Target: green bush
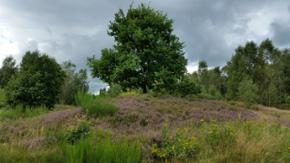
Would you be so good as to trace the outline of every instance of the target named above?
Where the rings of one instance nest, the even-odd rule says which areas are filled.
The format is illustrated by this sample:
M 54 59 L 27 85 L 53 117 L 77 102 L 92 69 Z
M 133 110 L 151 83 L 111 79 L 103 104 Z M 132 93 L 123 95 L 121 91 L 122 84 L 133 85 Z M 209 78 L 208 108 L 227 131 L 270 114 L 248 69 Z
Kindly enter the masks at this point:
M 75 143 L 82 138 L 86 137 L 89 134 L 90 128 L 89 124 L 85 122 L 82 122 L 78 127 L 71 130 L 71 131 L 67 133 L 66 140 L 68 143 L 73 144 Z
M 121 86 L 117 84 L 113 84 L 109 89 L 107 93 L 110 97 L 115 97 L 121 94 L 122 92 L 122 87 Z
M 177 93 L 183 97 L 189 95 L 195 95 L 200 93 L 201 91 L 201 87 L 195 82 L 189 78 L 188 77 L 184 79 L 179 83 L 177 84 L 176 93 Z
M 78 93 L 76 96 L 76 101 L 78 105 L 82 107 L 83 111 L 88 115 L 94 117 L 100 117 L 114 114 L 118 111 L 117 107 L 113 105 L 108 103 L 106 98 L 104 97 L 99 96 L 95 97 L 89 94 L 83 93 Z
M 141 162 L 142 159 L 141 148 L 140 144 L 136 142 L 129 142 L 125 140 L 117 140 L 113 141 L 108 138 L 102 138 L 96 137 L 93 135 L 88 136 L 90 137 L 80 139 L 78 142 L 73 145 L 69 144 L 61 144 L 61 148 L 63 152 L 64 158 L 63 162 L 68 163 L 92 162 L 103 163 L 136 163 Z
M 155 143 L 152 146 L 151 152 L 154 159 L 159 160 L 165 161 L 165 162 L 176 159 L 184 160 L 188 158 L 193 158 L 198 154 L 199 150 L 199 145 L 197 144 L 197 140 L 195 136 L 191 135 L 190 135 L 185 131 L 179 130 L 175 135 L 171 136 L 170 137 L 169 129 L 165 126 L 162 133 L 161 142 Z
M 233 128 L 229 126 L 219 126 L 215 124 L 213 124 L 209 126 L 209 127 L 205 137 L 206 142 L 215 150 L 219 150 L 227 148 L 229 148 L 233 145 L 235 144 L 236 139 L 235 135 L 236 136 L 235 132 Z
M 288 96 L 285 98 L 285 102 L 286 104 L 290 104 L 290 96 Z

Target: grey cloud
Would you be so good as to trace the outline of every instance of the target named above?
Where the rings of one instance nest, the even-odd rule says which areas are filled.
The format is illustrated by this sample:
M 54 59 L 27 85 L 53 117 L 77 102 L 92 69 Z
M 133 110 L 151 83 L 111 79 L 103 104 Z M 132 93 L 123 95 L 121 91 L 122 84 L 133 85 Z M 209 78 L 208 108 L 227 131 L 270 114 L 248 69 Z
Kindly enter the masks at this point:
M 273 41 L 279 45 L 282 46 L 289 46 L 290 44 L 290 22 L 288 23 L 283 23 L 275 22 L 272 24 L 273 34 Z
M 0 26 L 7 26 L 15 35 L 14 41 L 18 42 L 22 54 L 27 50 L 31 50 L 38 49 L 54 57 L 60 62 L 70 60 L 75 63 L 80 67 L 86 67 L 86 58 L 93 55 L 99 56 L 101 48 L 111 47 L 114 41 L 107 34 L 107 28 L 109 21 L 113 19 L 115 13 L 120 8 L 126 10 L 133 1 L 135 6 L 142 2 L 149 4 L 153 7 L 165 13 L 174 20 L 174 31 L 186 45 L 185 49 L 186 55 L 190 63 L 200 60 L 207 60 L 210 66 L 219 66 L 224 64 L 230 57 L 238 44 L 242 44 L 249 39 L 256 39 L 256 41 L 273 36 L 274 41 L 280 44 L 289 44 L 286 35 L 289 39 L 289 23 L 273 22 L 271 26 L 272 33 L 264 36 L 258 36 L 253 33 L 248 24 L 251 21 L 259 22 L 260 20 L 252 19 L 249 15 L 265 10 L 271 14 L 280 16 L 280 11 L 274 7 L 286 6 L 286 10 L 290 10 L 289 1 L 285 0 L 242 0 L 169 0 L 165 1 L 135 0 L 104 0 L 100 1 L 94 0 L 85 0 L 87 1 L 76 0 L 0 0 L 0 20 L 1 18 Z M 94 90 L 104 86 L 98 79 L 91 83 Z

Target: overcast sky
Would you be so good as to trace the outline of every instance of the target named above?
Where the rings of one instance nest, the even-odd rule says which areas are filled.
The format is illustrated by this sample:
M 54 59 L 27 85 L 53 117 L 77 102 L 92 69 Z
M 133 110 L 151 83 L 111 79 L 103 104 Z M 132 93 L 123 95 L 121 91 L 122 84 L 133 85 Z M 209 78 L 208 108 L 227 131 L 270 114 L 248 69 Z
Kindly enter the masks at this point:
M 189 62 L 188 70 L 192 71 L 196 69 L 198 60 L 206 60 L 210 66 L 223 66 L 230 58 L 237 46 L 251 40 L 258 42 L 264 39 L 269 38 L 273 40 L 276 46 L 285 48 L 290 46 L 290 0 L 152 0 L 150 1 L 142 0 L 46 0 L 0 0 L 0 67 L 5 57 L 11 55 L 19 61 L 26 50 L 37 50 L 44 52 L 56 58 L 59 63 L 69 59 L 79 67 L 85 67 L 87 58 L 94 55 L 99 57 L 101 48 L 111 47 L 113 43 L 113 39 L 108 36 L 106 31 L 110 20 L 113 20 L 114 14 L 120 8 L 126 10 L 133 1 L 135 6 L 143 2 L 165 13 L 174 20 L 174 32 L 185 44 L 185 48 L 186 56 Z M 106 85 L 97 80 L 91 80 L 90 84 L 92 92 Z

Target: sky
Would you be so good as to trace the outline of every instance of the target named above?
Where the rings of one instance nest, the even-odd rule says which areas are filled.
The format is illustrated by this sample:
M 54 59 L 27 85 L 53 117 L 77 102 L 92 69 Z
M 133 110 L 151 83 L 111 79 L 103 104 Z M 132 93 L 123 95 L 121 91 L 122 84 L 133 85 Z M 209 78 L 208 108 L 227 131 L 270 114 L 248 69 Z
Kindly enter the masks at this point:
M 282 48 L 289 48 L 290 42 L 290 0 L 149 0 L 36 0 L 0 0 L 0 67 L 4 58 L 8 56 L 13 56 L 19 64 L 24 53 L 29 50 L 38 50 L 51 56 L 57 59 L 59 63 L 70 60 L 80 68 L 86 68 L 86 64 L 87 58 L 93 56 L 100 57 L 100 49 L 112 47 L 114 40 L 107 35 L 108 23 L 114 19 L 114 15 L 120 8 L 126 10 L 132 3 L 134 7 L 141 3 L 145 3 L 166 14 L 174 21 L 174 32 L 185 44 L 185 55 L 188 60 L 187 68 L 189 72 L 196 70 L 198 61 L 205 59 L 210 67 L 225 65 L 234 53 L 234 49 L 239 45 L 243 45 L 248 41 L 254 41 L 258 43 L 267 38 L 271 38 L 276 46 Z M 90 89 L 93 93 L 107 85 L 97 79 L 90 79 Z

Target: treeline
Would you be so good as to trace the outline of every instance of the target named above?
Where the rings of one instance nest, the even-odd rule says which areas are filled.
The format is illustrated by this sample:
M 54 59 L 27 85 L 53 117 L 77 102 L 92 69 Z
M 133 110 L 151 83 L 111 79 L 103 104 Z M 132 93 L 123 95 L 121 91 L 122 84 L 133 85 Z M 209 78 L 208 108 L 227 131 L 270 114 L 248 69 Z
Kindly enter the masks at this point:
M 87 73 L 85 69 L 81 69 L 78 71 L 76 71 L 76 66 L 68 60 L 61 65 L 60 65 L 52 58 L 45 54 L 42 54 L 37 51 L 32 52 L 28 51 L 23 57 L 20 65 L 17 65 L 15 60 L 11 57 L 7 57 L 3 62 L 2 66 L 0 70 L 0 88 L 4 89 L 6 93 L 6 98 L 9 105 L 13 107 L 19 105 L 23 106 L 23 108 L 31 108 L 39 106 L 45 106 L 51 109 L 56 103 L 71 104 L 75 104 L 75 96 L 79 91 L 83 92 L 87 92 L 88 90 Z
M 270 39 L 266 39 L 258 45 L 253 42 L 248 42 L 243 46 L 239 46 L 235 51 L 235 53 L 223 68 L 217 67 L 209 69 L 206 62 L 204 61 L 199 62 L 199 66 L 198 71 L 187 75 L 191 80 L 196 82 L 201 89 L 201 95 L 212 98 L 232 100 L 238 100 L 246 102 L 250 104 L 258 103 L 270 106 L 276 106 L 287 103 L 290 103 L 290 51 L 287 49 L 282 50 L 275 47 Z

